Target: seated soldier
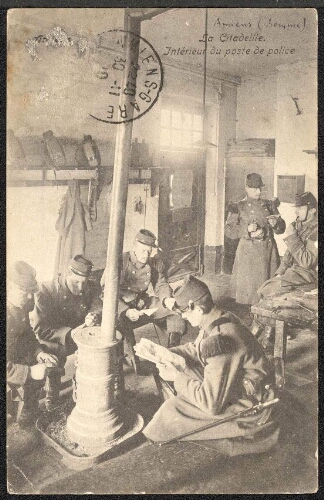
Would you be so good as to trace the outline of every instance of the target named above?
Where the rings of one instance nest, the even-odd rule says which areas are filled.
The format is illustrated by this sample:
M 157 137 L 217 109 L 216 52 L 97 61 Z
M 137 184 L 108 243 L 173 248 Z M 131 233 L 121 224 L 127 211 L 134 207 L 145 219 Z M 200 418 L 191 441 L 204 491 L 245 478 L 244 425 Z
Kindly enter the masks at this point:
M 174 294 L 176 305 L 184 319 L 188 320 L 193 327 L 200 326 L 200 331 L 194 343 L 190 343 L 171 349 L 186 359 L 186 367 L 183 371 L 169 362 L 157 366 L 160 374 L 162 386 L 173 387 L 173 394 L 163 404 L 143 431 L 146 437 L 153 441 L 166 441 L 191 431 L 195 432 L 188 440 L 221 440 L 213 445 L 232 454 L 240 453 L 229 439 L 241 437 L 239 447 L 242 451 L 242 443 L 254 443 L 253 452 L 262 452 L 271 447 L 277 442 L 279 430 L 271 415 L 272 409 L 267 407 L 257 414 L 225 422 L 203 431 L 197 431 L 200 427 L 223 419 L 259 403 L 272 400 L 275 396 L 271 387 L 272 369 L 261 347 L 248 329 L 235 317 L 214 305 L 208 286 L 191 275 Z
M 287 249 L 277 270 L 274 278 L 268 280 L 259 288 L 258 293 L 259 297 L 262 298 L 282 294 L 295 289 L 305 288 L 305 290 L 317 287 L 318 244 L 318 229 L 317 202 L 315 196 L 310 192 L 306 192 L 300 195 L 297 195 L 295 204 L 296 210 L 296 220 L 289 225 L 286 231 L 284 240 L 287 246 Z
M 172 290 L 166 279 L 165 274 L 164 264 L 159 254 L 151 257 L 152 249 L 158 247 L 155 243 L 156 238 L 153 233 L 145 229 L 141 229 L 135 237 L 132 251 L 123 253 L 119 293 L 118 320 L 117 329 L 125 339 L 131 351 L 132 363 L 135 372 L 139 371 L 139 361 L 133 350 L 135 343 L 134 329 L 154 321 L 158 322 L 166 320 L 168 335 L 168 347 L 179 345 L 182 336 L 185 332 L 185 322 L 179 315 L 172 311 L 175 302 L 172 296 Z M 158 309 L 149 316 L 142 314 L 143 309 Z M 105 283 L 105 272 L 101 281 L 102 287 Z M 151 287 L 151 295 L 148 294 Z
M 41 284 L 35 298 L 35 307 L 31 314 L 31 324 L 40 343 L 46 345 L 49 350 L 58 356 L 60 365 L 63 369 L 67 356 L 74 353 L 77 347 L 71 335 L 74 329 L 85 323 L 89 326 L 100 323 L 102 304 L 100 298 L 100 286 L 89 279 L 92 271 L 92 263 L 80 254 L 72 258 L 66 273 L 51 281 Z M 60 374 L 54 372 L 50 379 L 50 389 L 45 402 L 46 408 L 51 411 L 57 405 L 61 382 Z
M 23 428 L 33 425 L 37 417 L 39 392 L 44 385 L 50 367 L 55 367 L 58 363 L 57 357 L 46 352 L 46 348 L 38 342 L 30 325 L 28 313 L 33 307 L 33 296 L 37 289 L 36 272 L 33 268 L 23 261 L 16 261 L 8 272 L 7 313 L 7 336 L 6 340 L 7 348 L 7 411 L 12 417 L 17 413 L 18 425 Z M 22 410 L 18 413 L 14 401 L 23 403 Z

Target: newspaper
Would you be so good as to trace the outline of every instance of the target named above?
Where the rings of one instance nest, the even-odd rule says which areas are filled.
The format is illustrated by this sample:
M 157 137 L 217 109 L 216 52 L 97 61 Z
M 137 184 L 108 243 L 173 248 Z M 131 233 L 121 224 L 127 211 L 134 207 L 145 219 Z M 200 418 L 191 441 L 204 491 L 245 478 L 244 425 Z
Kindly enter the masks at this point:
M 134 347 L 136 354 L 140 357 L 156 364 L 163 364 L 166 362 L 170 362 L 177 367 L 184 370 L 186 365 L 185 359 L 181 356 L 173 352 L 168 349 L 153 342 L 146 338 L 142 338 Z

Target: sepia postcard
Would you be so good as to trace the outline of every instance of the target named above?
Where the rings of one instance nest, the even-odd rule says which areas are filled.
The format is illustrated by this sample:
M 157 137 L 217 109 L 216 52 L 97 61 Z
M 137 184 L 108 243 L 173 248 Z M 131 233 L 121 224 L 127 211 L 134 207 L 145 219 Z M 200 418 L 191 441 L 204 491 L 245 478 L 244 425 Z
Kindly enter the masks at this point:
M 42 8 L 7 9 L 7 119 L 6 167 L 7 189 L 7 491 L 12 494 L 212 494 L 315 493 L 318 488 L 317 439 L 318 211 L 318 98 L 317 77 L 318 11 L 314 8 L 221 8 L 214 7 Z

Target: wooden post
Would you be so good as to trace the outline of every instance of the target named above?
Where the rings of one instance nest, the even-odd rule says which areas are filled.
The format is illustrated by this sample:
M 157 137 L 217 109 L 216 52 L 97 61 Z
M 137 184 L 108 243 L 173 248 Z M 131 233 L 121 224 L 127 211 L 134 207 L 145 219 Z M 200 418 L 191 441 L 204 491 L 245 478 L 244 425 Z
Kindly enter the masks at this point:
M 115 151 L 113 182 L 108 244 L 105 277 L 105 286 L 102 316 L 102 339 L 103 343 L 109 343 L 115 340 L 116 336 L 116 329 L 119 286 L 119 265 L 123 250 L 123 246 L 125 222 L 128 184 L 128 174 L 131 156 L 132 122 L 117 124 L 117 131 Z M 126 87 L 128 73 L 133 65 L 137 65 L 138 61 L 138 49 L 131 49 L 128 34 L 125 35 L 126 48 L 126 67 L 124 71 L 122 88 Z M 130 17 L 125 11 L 125 30 L 140 36 L 140 19 L 135 17 Z M 120 106 L 126 104 L 128 99 L 127 95 L 121 93 Z M 133 107 L 129 107 L 131 111 L 127 118 L 130 119 L 133 117 Z

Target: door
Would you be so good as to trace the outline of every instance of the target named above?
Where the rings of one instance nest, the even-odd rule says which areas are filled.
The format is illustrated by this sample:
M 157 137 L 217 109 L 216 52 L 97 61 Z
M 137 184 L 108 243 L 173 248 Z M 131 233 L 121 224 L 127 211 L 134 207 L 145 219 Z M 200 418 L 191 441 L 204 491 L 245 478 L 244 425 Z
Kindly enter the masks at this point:
M 201 151 L 188 153 L 180 152 L 168 152 L 164 151 L 161 158 L 163 167 L 159 195 L 159 208 L 158 223 L 159 245 L 163 250 L 167 263 L 169 281 L 175 281 L 188 274 L 197 274 L 202 272 L 203 266 L 204 218 L 204 184 L 203 155 Z

